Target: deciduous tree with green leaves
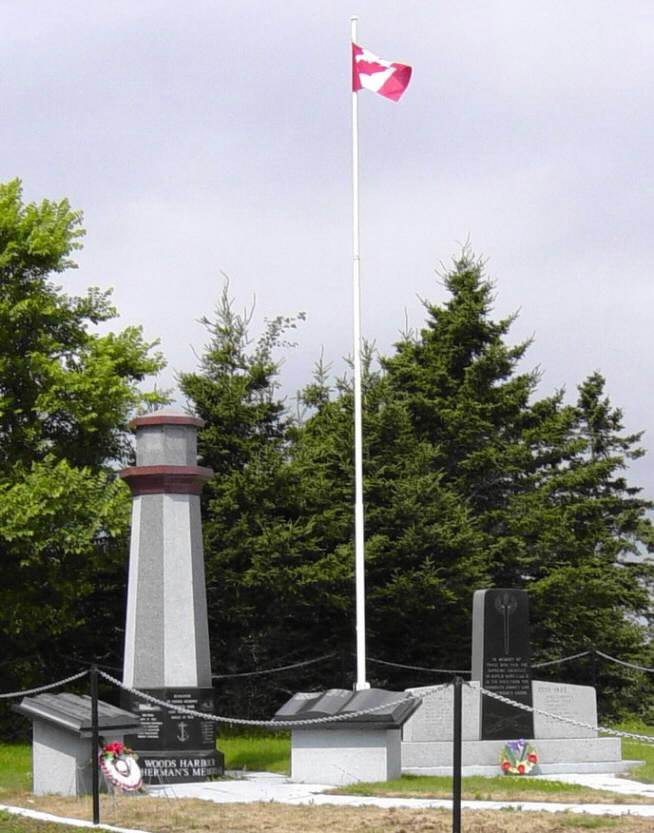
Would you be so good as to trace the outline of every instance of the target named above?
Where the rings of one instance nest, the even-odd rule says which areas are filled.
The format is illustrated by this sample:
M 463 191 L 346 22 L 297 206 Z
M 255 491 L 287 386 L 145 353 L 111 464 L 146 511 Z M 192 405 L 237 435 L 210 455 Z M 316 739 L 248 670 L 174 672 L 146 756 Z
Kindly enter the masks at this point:
M 162 402 L 160 394 L 143 392 L 139 385 L 163 366 L 163 360 L 144 339 L 138 326 L 100 335 L 95 326 L 117 316 L 107 293 L 93 288 L 81 297 L 69 297 L 52 278 L 75 265 L 71 258 L 83 235 L 81 213 L 72 210 L 66 200 L 24 204 L 19 180 L 0 185 L 0 552 L 3 580 L 0 586 L 0 631 L 2 635 L 5 685 L 20 685 L 51 678 L 71 666 L 69 657 L 105 656 L 115 645 L 123 604 L 122 574 L 129 514 L 129 493 L 116 478 L 115 469 L 129 458 L 131 447 L 126 427 L 133 412 Z

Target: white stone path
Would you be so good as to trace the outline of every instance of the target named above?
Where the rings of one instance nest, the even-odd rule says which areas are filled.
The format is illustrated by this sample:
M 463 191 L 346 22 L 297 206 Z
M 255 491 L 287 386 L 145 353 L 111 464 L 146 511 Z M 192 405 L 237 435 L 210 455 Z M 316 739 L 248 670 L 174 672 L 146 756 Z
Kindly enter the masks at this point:
M 91 828 L 95 830 L 108 830 L 117 833 L 149 833 L 146 831 L 102 824 L 98 826 L 94 825 L 91 821 L 62 817 L 40 811 L 0 804 L 0 809 L 13 815 L 23 816 L 43 821 L 81 828 Z
M 195 798 L 221 803 L 276 802 L 293 805 L 323 805 L 397 807 L 419 809 L 434 808 L 451 810 L 451 800 L 404 798 L 390 798 L 326 794 L 331 787 L 320 785 L 293 784 L 286 776 L 270 773 L 239 773 L 225 780 L 202 783 L 148 787 L 148 793 L 154 797 L 181 798 Z M 497 810 L 510 808 L 525 811 L 565 812 L 615 816 L 628 815 L 654 818 L 654 784 L 646 784 L 611 775 L 592 774 L 560 775 L 534 777 L 543 779 L 577 783 L 595 789 L 609 790 L 623 797 L 637 795 L 650 797 L 653 804 L 579 804 L 520 801 L 462 801 L 463 808 L 473 810 Z M 90 821 L 58 817 L 48 813 L 0 804 L 0 810 L 34 818 L 79 827 L 94 827 Z M 104 829 L 118 833 L 148 833 L 143 831 L 102 824 L 94 829 Z
M 150 794 L 175 798 L 197 798 L 221 803 L 232 802 L 277 802 L 295 805 L 318 805 L 365 806 L 450 809 L 452 801 L 441 799 L 391 798 L 326 794 L 331 787 L 320 785 L 296 784 L 284 776 L 271 773 L 231 773 L 233 778 L 205 783 L 171 785 L 149 788 Z M 598 815 L 623 815 L 630 814 L 654 818 L 654 786 L 624 779 L 613 775 L 586 774 L 577 775 L 535 776 L 544 779 L 579 783 L 591 788 L 609 790 L 617 793 L 621 796 L 642 795 L 652 797 L 652 804 L 579 804 L 519 801 L 462 801 L 464 809 L 500 809 L 511 808 L 525 811 L 580 812 Z

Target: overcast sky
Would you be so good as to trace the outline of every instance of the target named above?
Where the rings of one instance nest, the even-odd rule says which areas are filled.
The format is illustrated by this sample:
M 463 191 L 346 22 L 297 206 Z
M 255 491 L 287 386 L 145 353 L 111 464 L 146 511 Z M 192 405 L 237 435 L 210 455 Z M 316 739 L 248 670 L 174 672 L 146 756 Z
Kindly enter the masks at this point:
M 542 395 L 564 385 L 572 399 L 576 385 L 597 368 L 606 375 L 608 392 L 632 430 L 646 429 L 645 445 L 654 453 L 650 359 L 652 280 L 654 9 L 651 2 L 480 0 L 452 3 L 372 0 L 316 2 L 124 0 L 20 0 L 0 0 L 3 49 L 0 56 L 0 179 L 22 178 L 27 200 L 66 197 L 85 213 L 86 239 L 79 270 L 62 275 L 61 284 L 72 294 L 92 285 L 113 288 L 121 325 L 141 323 L 148 338 L 159 338 L 170 367 L 158 383 L 172 386 L 176 371 L 193 369 L 207 337 L 197 319 L 212 312 L 226 272 L 239 308 L 256 299 L 255 332 L 263 318 L 303 311 L 308 315 L 282 373 L 289 395 L 306 382 L 322 348 L 338 372 L 351 348 L 350 14 L 359 14 L 359 42 L 382 57 L 413 64 L 415 75 L 399 105 L 364 91 L 360 94 L 362 225 L 363 332 L 387 351 L 408 319 L 415 328 L 424 320 L 418 298 L 446 299 L 433 268 L 450 261 L 465 240 L 486 259 L 497 290 L 497 316 L 520 310 L 511 338 L 535 337 L 526 365 L 542 367 Z M 632 476 L 654 497 L 654 454 L 634 468 Z

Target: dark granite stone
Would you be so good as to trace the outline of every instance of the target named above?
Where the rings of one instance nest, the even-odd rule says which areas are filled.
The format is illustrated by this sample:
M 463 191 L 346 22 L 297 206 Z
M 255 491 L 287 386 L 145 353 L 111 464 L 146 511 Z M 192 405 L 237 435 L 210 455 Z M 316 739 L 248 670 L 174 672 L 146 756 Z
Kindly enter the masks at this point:
M 528 706 L 532 706 L 528 596 L 526 591 L 511 589 L 490 589 L 475 591 L 473 603 L 473 630 L 472 679 L 480 681 L 482 687 Z M 533 738 L 533 714 L 487 696 L 481 696 L 481 739 L 504 739 Z
M 216 748 L 216 724 L 212 721 L 180 713 L 146 701 L 128 692 L 123 692 L 123 705 L 139 717 L 140 725 L 137 732 L 126 736 L 125 742 L 139 754 L 145 783 L 176 783 L 201 780 L 209 776 L 222 775 L 224 771 L 223 755 Z M 214 712 L 214 690 L 210 688 L 170 688 L 166 689 L 149 689 L 144 692 L 165 701 L 197 711 L 209 713 Z
M 92 732 L 91 709 L 91 696 L 66 693 L 57 694 L 43 693 L 35 696 L 25 697 L 13 710 L 30 718 L 41 720 L 85 737 L 90 737 Z M 105 732 L 134 730 L 138 725 L 138 719 L 131 713 L 103 701 L 98 701 L 98 724 L 100 733 Z
M 275 713 L 273 720 L 281 722 L 305 720 L 338 715 L 354 714 L 359 711 L 377 707 L 374 712 L 324 724 L 325 729 L 355 725 L 359 727 L 392 729 L 401 727 L 420 704 L 420 700 L 401 692 L 373 688 L 355 692 L 343 689 L 331 689 L 324 692 L 297 693 Z

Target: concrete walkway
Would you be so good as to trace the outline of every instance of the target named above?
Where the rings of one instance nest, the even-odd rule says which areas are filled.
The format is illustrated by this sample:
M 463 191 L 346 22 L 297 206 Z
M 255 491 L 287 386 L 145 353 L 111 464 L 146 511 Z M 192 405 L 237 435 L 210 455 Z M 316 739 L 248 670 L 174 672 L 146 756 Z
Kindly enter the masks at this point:
M 174 798 L 196 798 L 222 803 L 277 802 L 294 805 L 320 805 L 365 806 L 451 809 L 451 801 L 443 799 L 391 798 L 326 794 L 332 788 L 324 785 L 292 783 L 286 776 L 270 773 L 252 773 L 232 772 L 227 780 L 195 784 L 184 784 L 148 787 L 148 792 L 154 796 Z M 582 784 L 590 788 L 612 791 L 621 796 L 640 795 L 652 797 L 652 804 L 579 804 L 519 801 L 462 801 L 464 809 L 493 810 L 512 808 L 524 811 L 573 812 L 600 815 L 634 815 L 654 818 L 654 785 L 644 784 L 610 775 L 587 774 L 580 775 L 534 776 L 548 780 L 558 780 Z
M 221 803 L 276 802 L 293 805 L 377 806 L 384 808 L 400 807 L 417 809 L 434 808 L 451 810 L 451 801 L 440 799 L 393 798 L 337 795 L 326 794 L 332 787 L 292 783 L 285 775 L 261 772 L 231 772 L 228 779 L 210 782 L 147 787 L 147 792 L 154 797 L 177 798 L 194 798 Z M 509 808 L 524 811 L 564 812 L 614 816 L 629 815 L 654 818 L 654 786 L 622 778 L 615 775 L 582 774 L 574 775 L 530 776 L 537 779 L 554 780 L 580 784 L 593 789 L 610 790 L 622 798 L 635 795 L 650 797 L 652 804 L 579 804 L 519 801 L 462 801 L 462 808 L 472 810 L 499 810 Z M 60 817 L 40 811 L 0 804 L 0 809 L 15 814 L 77 827 L 93 827 L 92 822 Z M 103 824 L 100 828 L 117 833 L 148 833 L 143 831 Z

